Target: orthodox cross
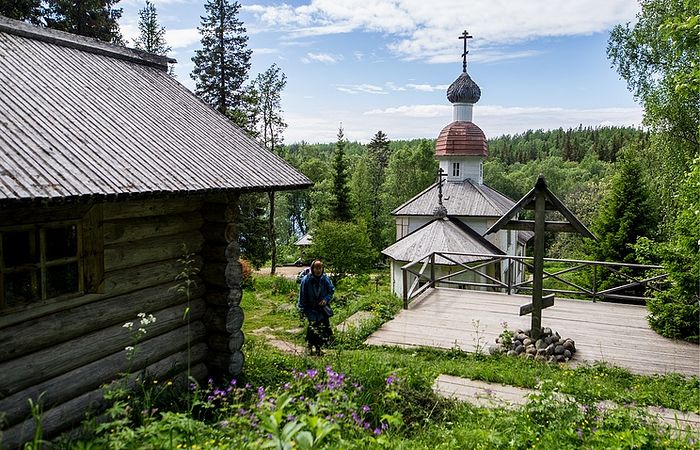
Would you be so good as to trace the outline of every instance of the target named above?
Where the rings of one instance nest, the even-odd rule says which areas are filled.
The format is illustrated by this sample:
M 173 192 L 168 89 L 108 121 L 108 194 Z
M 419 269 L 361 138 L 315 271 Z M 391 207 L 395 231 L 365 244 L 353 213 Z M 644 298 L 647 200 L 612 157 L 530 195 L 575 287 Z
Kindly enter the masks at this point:
M 543 295 L 545 240 L 545 232 L 574 232 L 591 239 L 598 240 L 580 221 L 548 188 L 543 175 L 539 175 L 538 180 L 533 188 L 493 225 L 486 231 L 485 235 L 502 230 L 519 230 L 534 231 L 533 265 L 529 266 L 532 271 L 532 303 L 520 306 L 520 315 L 531 314 L 531 337 L 535 339 L 539 338 L 541 331 L 542 309 L 554 306 L 554 294 Z M 546 221 L 546 210 L 557 211 L 567 220 L 562 222 Z M 518 213 L 524 209 L 530 209 L 535 211 L 535 220 L 518 220 Z
M 438 182 L 438 199 L 439 205 L 443 205 L 442 199 L 443 197 L 442 188 L 442 184 L 443 178 L 447 176 L 444 172 L 442 168 L 439 168 L 437 172 Z
M 463 72 L 466 72 L 467 64 L 468 47 L 467 40 L 473 38 L 473 36 L 469 35 L 467 31 L 465 29 L 460 37 L 459 35 L 458 39 L 464 40 L 464 48 L 462 56 L 463 58 Z

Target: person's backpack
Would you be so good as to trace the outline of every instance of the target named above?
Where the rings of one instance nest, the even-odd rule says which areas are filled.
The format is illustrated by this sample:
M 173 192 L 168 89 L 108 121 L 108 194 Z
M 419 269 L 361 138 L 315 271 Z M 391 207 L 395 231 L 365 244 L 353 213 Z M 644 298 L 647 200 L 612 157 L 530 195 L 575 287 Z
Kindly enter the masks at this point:
M 308 267 L 298 273 L 296 280 L 297 283 L 301 283 L 301 282 L 305 276 L 311 273 L 311 267 Z

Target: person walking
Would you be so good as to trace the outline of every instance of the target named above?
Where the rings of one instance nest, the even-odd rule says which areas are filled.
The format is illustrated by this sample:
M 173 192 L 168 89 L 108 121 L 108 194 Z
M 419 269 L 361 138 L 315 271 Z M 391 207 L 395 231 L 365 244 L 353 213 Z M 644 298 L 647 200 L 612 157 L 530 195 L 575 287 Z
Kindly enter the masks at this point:
M 311 272 L 302 278 L 297 306 L 301 310 L 308 320 L 306 338 L 309 354 L 321 355 L 321 348 L 329 343 L 333 337 L 329 319 L 332 312 L 329 305 L 333 297 L 335 289 L 331 280 L 324 272 L 323 263 L 319 260 L 315 260 L 311 265 Z

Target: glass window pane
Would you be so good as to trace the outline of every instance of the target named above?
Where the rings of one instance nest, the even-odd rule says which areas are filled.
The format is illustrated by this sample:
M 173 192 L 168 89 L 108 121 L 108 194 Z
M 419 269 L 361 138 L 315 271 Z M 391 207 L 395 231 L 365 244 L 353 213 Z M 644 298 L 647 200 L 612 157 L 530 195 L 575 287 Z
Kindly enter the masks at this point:
M 77 293 L 79 289 L 78 276 L 78 262 L 73 262 L 75 263 L 63 264 L 46 268 L 47 284 L 47 298 L 51 298 L 70 293 Z
M 58 259 L 65 257 L 77 256 L 77 225 L 76 224 L 55 228 L 48 228 L 45 230 L 46 250 L 46 257 L 48 261 Z
M 33 271 L 25 271 L 7 274 L 4 275 L 5 297 L 5 306 L 12 307 L 32 302 L 38 300 L 40 295 L 38 287 L 41 284 L 39 270 Z M 32 279 L 34 277 L 34 285 Z
M 26 264 L 34 263 L 38 262 L 38 256 L 37 233 L 33 230 L 13 231 L 3 231 L 2 236 L 3 254 L 5 267 L 14 267 Z

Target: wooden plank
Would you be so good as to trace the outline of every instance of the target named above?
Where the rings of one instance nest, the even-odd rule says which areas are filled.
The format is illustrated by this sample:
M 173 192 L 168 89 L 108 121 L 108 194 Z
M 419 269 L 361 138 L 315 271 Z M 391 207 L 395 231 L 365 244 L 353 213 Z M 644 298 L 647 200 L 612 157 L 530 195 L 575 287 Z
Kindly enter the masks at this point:
M 155 236 L 167 236 L 188 231 L 199 230 L 203 223 L 202 215 L 197 211 L 183 213 L 171 215 L 163 215 L 135 218 L 119 219 L 107 221 L 103 224 L 105 245 L 134 241 Z
M 79 252 L 82 256 L 81 262 L 84 284 L 84 291 L 90 293 L 104 293 L 104 246 L 102 220 L 103 222 L 103 212 L 102 205 L 98 204 L 91 208 L 81 223 L 82 235 L 82 248 Z
M 4 342 L 0 349 L 0 362 L 19 357 L 32 352 L 73 339 L 78 337 L 116 324 L 120 325 L 134 318 L 140 312 L 158 311 L 174 304 L 183 304 L 186 300 L 185 296 L 175 291 L 178 281 L 165 284 L 79 306 L 28 320 L 18 324 L 0 329 L 0 342 Z M 203 302 L 204 288 L 201 282 L 192 289 L 192 303 Z
M 196 230 L 171 235 L 155 236 L 145 239 L 108 245 L 104 249 L 104 263 L 105 271 L 112 271 L 150 263 L 181 258 L 184 254 L 184 245 L 189 252 L 199 252 L 203 244 L 203 236 Z
M 188 198 L 181 198 L 147 199 L 143 200 L 131 201 L 112 202 L 104 203 L 104 221 L 110 221 L 116 219 L 122 219 L 153 216 L 158 216 L 178 214 L 190 212 L 198 210 L 202 204 L 202 200 L 198 197 L 191 196 Z
M 541 302 L 541 308 L 544 309 L 549 307 L 554 306 L 554 302 L 555 294 L 548 294 L 550 295 L 543 296 Z M 522 316 L 532 313 L 533 309 L 533 304 L 531 303 L 529 304 L 521 305 L 519 311 L 519 315 Z
M 199 321 L 192 324 L 189 333 L 185 326 L 138 344 L 138 348 L 130 362 L 123 350 L 91 363 L 77 368 L 64 374 L 33 386 L 0 400 L 0 410 L 5 413 L 5 424 L 11 426 L 32 416 L 27 399 L 32 399 L 36 404 L 41 394 L 41 400 L 44 410 L 49 409 L 110 382 L 125 372 L 137 373 L 147 365 L 161 360 L 175 353 L 186 350 L 188 335 L 192 342 L 191 361 L 193 365 L 203 361 L 207 351 L 207 345 L 200 341 L 206 336 L 203 324 Z
M 575 227 L 568 222 L 550 221 L 545 222 L 545 231 L 552 232 L 562 232 L 577 233 L 578 231 Z M 535 222 L 527 220 L 512 220 L 502 227 L 503 230 L 512 230 L 535 231 Z
M 113 353 L 123 350 L 125 346 L 133 345 L 132 337 L 128 330 L 118 324 L 92 333 L 83 335 L 77 338 L 0 364 L 0 371 L 3 375 L 2 396 L 7 396 L 105 357 Z M 156 317 L 157 321 L 148 327 L 148 337 L 159 335 L 177 328 L 183 324 L 184 303 L 151 313 Z M 192 305 L 191 314 L 192 320 L 197 321 L 204 315 L 204 306 L 202 302 L 198 302 Z
M 182 264 L 173 258 L 172 260 L 164 261 L 141 265 L 134 267 L 130 267 L 105 273 L 105 293 L 112 295 L 118 295 L 173 281 L 182 270 Z M 201 257 L 196 256 L 194 265 L 201 268 L 202 262 Z

